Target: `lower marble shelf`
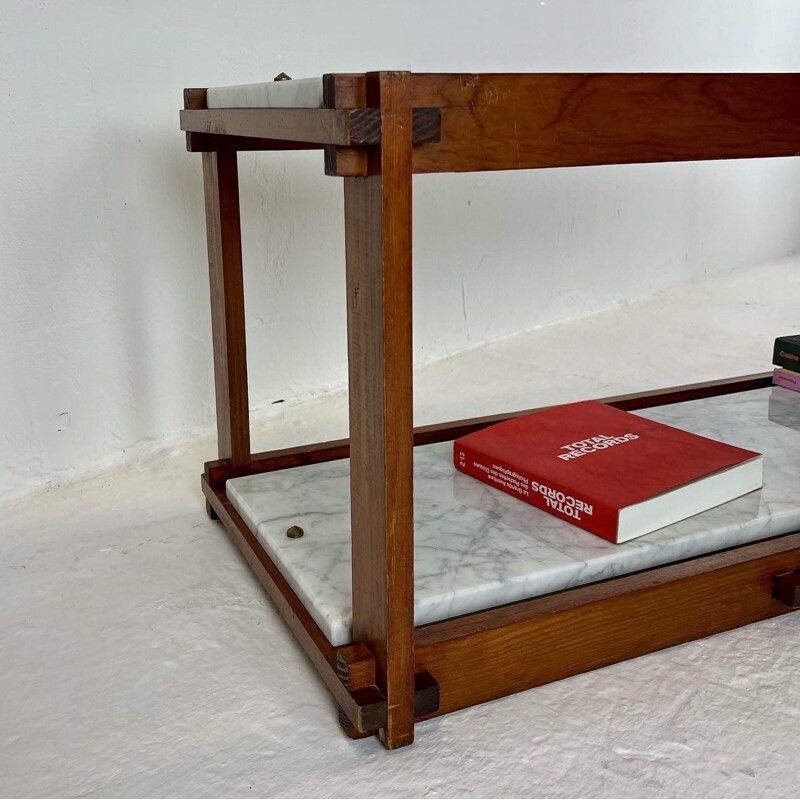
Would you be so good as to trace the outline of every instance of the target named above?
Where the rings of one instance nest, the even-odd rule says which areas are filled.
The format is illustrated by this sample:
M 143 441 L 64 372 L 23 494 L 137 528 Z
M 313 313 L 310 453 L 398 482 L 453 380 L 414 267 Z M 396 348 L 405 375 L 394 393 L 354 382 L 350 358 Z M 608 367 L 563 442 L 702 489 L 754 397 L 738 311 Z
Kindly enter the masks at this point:
M 415 622 L 421 625 L 581 585 L 800 529 L 800 393 L 774 387 L 639 411 L 642 416 L 764 454 L 764 488 L 628 543 L 617 546 L 458 472 L 452 467 L 452 442 L 415 447 Z M 347 644 L 351 638 L 351 569 L 348 459 L 229 480 L 225 486 L 229 498 L 333 645 Z M 296 540 L 285 536 L 290 525 L 301 525 L 306 535 Z

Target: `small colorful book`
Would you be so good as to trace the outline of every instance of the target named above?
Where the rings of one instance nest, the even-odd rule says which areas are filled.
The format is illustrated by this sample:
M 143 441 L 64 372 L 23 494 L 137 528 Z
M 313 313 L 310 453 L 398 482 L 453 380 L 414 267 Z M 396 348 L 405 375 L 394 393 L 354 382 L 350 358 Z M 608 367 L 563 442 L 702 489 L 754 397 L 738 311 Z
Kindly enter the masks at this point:
M 781 368 L 776 368 L 773 372 L 773 384 L 796 391 L 800 392 L 800 373 Z
M 795 335 L 776 338 L 774 345 L 773 356 L 773 365 L 791 371 L 800 372 L 800 335 Z
M 762 455 L 681 430 L 616 409 L 598 401 L 585 401 L 551 408 L 500 423 L 462 437 L 454 442 L 454 465 L 461 471 L 612 542 L 622 543 L 686 518 L 762 487 Z

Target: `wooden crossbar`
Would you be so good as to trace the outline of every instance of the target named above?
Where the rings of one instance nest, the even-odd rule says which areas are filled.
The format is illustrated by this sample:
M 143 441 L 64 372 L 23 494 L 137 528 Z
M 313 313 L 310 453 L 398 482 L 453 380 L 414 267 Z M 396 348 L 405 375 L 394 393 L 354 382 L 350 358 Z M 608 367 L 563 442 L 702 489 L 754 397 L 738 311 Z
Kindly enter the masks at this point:
M 646 162 L 789 156 L 800 154 L 800 74 L 419 74 L 412 75 L 412 103 L 442 108 L 441 142 L 415 147 L 413 167 L 415 173 L 535 168 Z
M 206 475 L 211 486 L 220 488 L 232 475 L 257 474 L 343 459 L 350 458 L 350 439 L 341 439 L 297 446 L 279 450 L 254 453 L 242 468 L 231 470 L 231 460 L 224 458 L 206 463 Z M 772 371 L 738 377 L 714 380 L 688 385 L 595 399 L 611 406 L 628 411 L 765 388 L 772 384 Z M 538 407 L 517 411 L 419 426 L 413 429 L 414 445 L 418 446 L 452 440 L 497 423 L 543 410 L 547 407 Z
M 416 659 L 439 681 L 440 705 L 430 716 L 436 716 L 536 686 L 765 619 L 791 612 L 793 606 L 775 598 L 775 577 L 800 566 L 800 534 L 794 533 L 618 578 L 418 628 L 416 632 Z
M 380 112 L 378 108 L 346 109 L 307 109 L 233 108 L 228 109 L 185 109 L 180 112 L 181 130 L 208 135 L 262 138 L 320 145 L 367 146 L 380 143 Z M 435 108 L 414 108 L 412 114 L 412 142 L 435 141 L 439 136 L 440 111 Z

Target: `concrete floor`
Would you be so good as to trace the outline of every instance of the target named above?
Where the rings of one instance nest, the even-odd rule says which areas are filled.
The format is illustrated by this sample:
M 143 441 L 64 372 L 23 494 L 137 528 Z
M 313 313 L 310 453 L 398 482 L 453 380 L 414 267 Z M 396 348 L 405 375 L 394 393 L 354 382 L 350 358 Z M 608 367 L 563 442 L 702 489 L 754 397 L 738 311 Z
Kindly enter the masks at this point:
M 800 614 L 790 615 L 590 673 L 419 725 L 415 746 L 388 754 L 375 739 L 350 742 L 339 733 L 334 707 L 317 676 L 220 527 L 206 518 L 197 479 L 203 460 L 214 456 L 211 438 L 75 484 L 43 492 L 2 508 L 0 536 L 0 796 L 388 796 L 795 797 L 800 791 L 800 673 L 797 669 Z M 668 293 L 586 319 L 515 337 L 419 370 L 416 393 L 418 423 L 769 369 L 772 337 L 798 330 L 796 297 L 800 295 L 800 259 L 791 259 Z M 258 447 L 271 447 L 341 435 L 347 423 L 342 393 L 282 410 L 256 425 Z

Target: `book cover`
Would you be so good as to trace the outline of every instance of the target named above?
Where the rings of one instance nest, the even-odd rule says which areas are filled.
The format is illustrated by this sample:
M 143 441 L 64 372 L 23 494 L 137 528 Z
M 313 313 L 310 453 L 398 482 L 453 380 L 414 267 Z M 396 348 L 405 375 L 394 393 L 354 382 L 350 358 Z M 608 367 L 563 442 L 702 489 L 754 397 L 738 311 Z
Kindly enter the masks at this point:
M 800 335 L 780 337 L 775 340 L 773 354 L 773 365 L 792 371 L 800 372 Z
M 773 372 L 773 384 L 796 391 L 800 392 L 800 374 L 783 368 L 776 368 Z
M 597 401 L 585 401 L 551 408 L 497 424 L 455 440 L 453 455 L 456 469 L 613 542 L 627 541 L 761 487 L 761 454 L 722 443 L 625 412 Z

